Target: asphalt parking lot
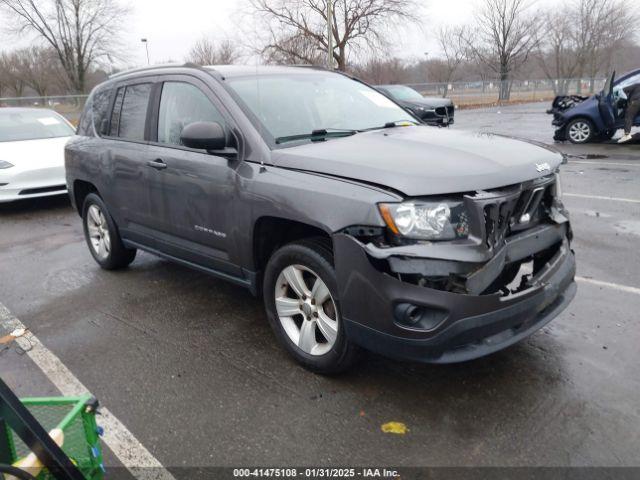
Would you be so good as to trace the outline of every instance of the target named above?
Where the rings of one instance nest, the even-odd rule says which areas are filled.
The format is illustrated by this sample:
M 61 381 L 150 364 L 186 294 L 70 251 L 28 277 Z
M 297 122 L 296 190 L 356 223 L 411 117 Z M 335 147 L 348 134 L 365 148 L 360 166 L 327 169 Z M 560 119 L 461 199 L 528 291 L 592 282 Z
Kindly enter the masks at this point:
M 0 205 L 0 303 L 33 332 L 47 349 L 120 420 L 145 448 L 165 467 L 264 465 L 527 466 L 640 466 L 640 273 L 640 144 L 624 145 L 557 146 L 571 156 L 562 170 L 565 203 L 572 213 L 580 291 L 571 306 L 548 326 L 524 342 L 488 358 L 451 366 L 406 364 L 369 354 L 352 372 L 333 379 L 314 375 L 297 366 L 275 343 L 260 302 L 243 289 L 142 253 L 125 272 L 100 271 L 84 243 L 80 220 L 65 197 Z M 512 135 L 550 144 L 553 131 L 543 103 L 458 112 L 454 128 Z M 0 346 L 0 375 L 21 396 L 57 395 L 58 389 L 16 345 Z M 391 421 L 404 422 L 410 430 L 404 435 L 383 434 L 380 425 Z M 108 465 L 118 465 L 115 455 L 108 455 Z

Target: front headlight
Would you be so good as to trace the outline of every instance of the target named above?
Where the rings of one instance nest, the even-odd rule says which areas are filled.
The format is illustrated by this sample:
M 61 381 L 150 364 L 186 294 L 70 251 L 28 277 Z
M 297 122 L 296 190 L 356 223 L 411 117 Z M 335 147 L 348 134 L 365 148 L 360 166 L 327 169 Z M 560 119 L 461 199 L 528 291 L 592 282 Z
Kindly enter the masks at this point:
M 452 202 L 448 201 L 432 202 L 413 201 L 396 204 L 380 204 L 379 209 L 382 216 L 389 229 L 395 234 L 409 239 L 426 240 L 454 240 L 460 238 L 466 238 L 468 234 L 468 216 L 462 202 Z
M 0 169 L 7 169 L 13 167 L 14 165 L 8 161 L 0 160 Z

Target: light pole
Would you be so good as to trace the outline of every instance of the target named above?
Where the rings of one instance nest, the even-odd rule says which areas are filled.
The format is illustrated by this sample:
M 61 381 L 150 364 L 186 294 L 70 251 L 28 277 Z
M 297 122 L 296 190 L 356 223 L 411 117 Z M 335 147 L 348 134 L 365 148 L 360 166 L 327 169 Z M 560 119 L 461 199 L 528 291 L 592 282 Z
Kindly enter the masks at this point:
M 327 42 L 327 66 L 329 70 L 333 70 L 333 9 L 332 0 L 327 0 L 327 35 L 328 33 Z
M 147 64 L 150 65 L 149 53 L 148 44 L 148 40 L 147 38 L 143 38 L 142 37 L 141 42 L 145 44 L 147 61 Z

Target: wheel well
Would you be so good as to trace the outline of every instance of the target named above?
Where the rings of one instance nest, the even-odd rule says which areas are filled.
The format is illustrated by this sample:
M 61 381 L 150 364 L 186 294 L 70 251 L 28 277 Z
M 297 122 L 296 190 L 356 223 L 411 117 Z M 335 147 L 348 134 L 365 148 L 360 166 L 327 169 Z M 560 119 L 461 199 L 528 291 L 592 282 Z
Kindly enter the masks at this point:
M 88 182 L 80 180 L 76 180 L 73 187 L 74 197 L 77 209 L 79 214 L 82 215 L 82 209 L 85 199 L 90 193 L 94 193 L 99 194 L 97 188 L 92 184 Z
M 331 237 L 326 231 L 308 224 L 291 220 L 275 217 L 261 217 L 256 223 L 254 230 L 253 242 L 254 248 L 254 262 L 256 271 L 263 271 L 271 255 L 280 247 L 288 243 L 309 238 L 321 238 L 326 240 L 327 245 L 330 249 L 332 245 Z
M 591 118 L 585 115 L 578 115 L 574 117 L 573 117 L 566 122 L 566 126 L 573 122 L 577 120 L 581 120 L 586 121 L 590 124 L 593 129 L 595 134 L 596 129 L 596 125 L 594 120 Z

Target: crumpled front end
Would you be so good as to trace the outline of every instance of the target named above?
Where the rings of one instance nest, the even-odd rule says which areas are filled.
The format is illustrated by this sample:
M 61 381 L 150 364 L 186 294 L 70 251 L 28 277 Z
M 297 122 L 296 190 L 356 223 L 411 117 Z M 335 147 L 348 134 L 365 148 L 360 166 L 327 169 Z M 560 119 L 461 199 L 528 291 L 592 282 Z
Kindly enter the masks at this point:
M 483 356 L 513 344 L 533 333 L 558 315 L 575 295 L 575 259 L 570 247 L 572 234 L 568 216 L 557 196 L 556 178 L 552 176 L 506 188 L 465 195 L 464 200 L 469 217 L 469 237 L 463 241 L 441 242 L 418 242 L 395 246 L 375 237 L 361 238 L 350 230 L 334 235 L 334 242 L 342 315 L 349 338 L 364 347 L 392 357 L 436 363 L 460 362 Z
M 567 122 L 564 113 L 580 104 L 589 98 L 584 96 L 576 95 L 562 95 L 560 96 L 556 96 L 552 103 L 552 109 L 547 110 L 547 114 L 553 115 L 552 125 L 557 127 L 554 136 L 554 141 L 566 141 L 566 135 L 565 129 Z

